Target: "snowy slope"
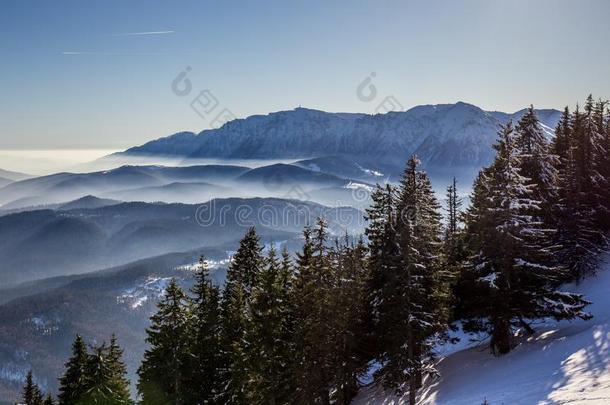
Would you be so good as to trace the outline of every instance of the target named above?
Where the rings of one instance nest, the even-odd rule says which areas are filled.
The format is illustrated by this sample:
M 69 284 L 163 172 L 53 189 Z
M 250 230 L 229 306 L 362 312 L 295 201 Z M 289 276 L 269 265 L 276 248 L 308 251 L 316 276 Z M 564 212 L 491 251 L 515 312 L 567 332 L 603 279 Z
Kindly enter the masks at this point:
M 486 399 L 490 405 L 541 404 L 610 404 L 610 254 L 605 259 L 598 275 L 570 289 L 584 294 L 593 304 L 588 308 L 594 317 L 591 321 L 550 322 L 537 328 L 539 332 L 508 355 L 498 358 L 492 357 L 484 345 L 458 351 L 441 360 L 439 364 L 440 379 L 427 384 L 420 395 L 419 404 L 479 405 Z M 405 399 L 384 395 L 377 389 L 373 387 L 364 390 L 356 400 L 355 404 L 398 404 L 407 403 Z

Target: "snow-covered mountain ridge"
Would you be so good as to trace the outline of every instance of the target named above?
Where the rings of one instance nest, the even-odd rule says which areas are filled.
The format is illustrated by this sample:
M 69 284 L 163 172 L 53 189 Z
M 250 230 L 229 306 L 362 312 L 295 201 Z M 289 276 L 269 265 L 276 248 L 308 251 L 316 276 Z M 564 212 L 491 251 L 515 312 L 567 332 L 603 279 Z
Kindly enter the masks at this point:
M 455 104 L 423 105 L 401 112 L 372 115 L 353 113 L 333 113 L 303 108 L 253 116 L 228 122 L 219 129 L 205 130 L 198 134 L 183 132 L 153 141 L 126 151 L 122 155 L 150 155 L 179 156 L 194 158 L 273 159 L 305 158 L 334 155 L 357 157 L 361 159 L 382 159 L 388 163 L 395 162 L 402 165 L 406 156 L 416 153 L 427 168 L 480 167 L 489 163 L 493 156 L 492 144 L 496 140 L 497 127 L 510 119 L 518 120 L 525 110 L 513 113 L 489 112 L 470 104 L 459 102 Z M 556 110 L 536 110 L 543 126 L 550 133 L 557 123 L 561 113 Z

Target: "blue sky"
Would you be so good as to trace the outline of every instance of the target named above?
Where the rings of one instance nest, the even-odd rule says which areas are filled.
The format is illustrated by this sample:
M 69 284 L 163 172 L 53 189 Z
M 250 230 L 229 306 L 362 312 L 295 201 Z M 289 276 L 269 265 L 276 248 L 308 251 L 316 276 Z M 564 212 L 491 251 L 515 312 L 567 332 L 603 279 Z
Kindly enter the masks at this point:
M 378 100 L 393 95 L 405 109 L 420 104 L 466 101 L 490 110 L 515 111 L 531 103 L 538 107 L 562 107 L 584 99 L 588 93 L 610 98 L 610 1 L 561 1 L 327 1 L 63 1 L 3 0 L 0 4 L 0 90 L 0 149 L 23 148 L 123 148 L 181 130 L 199 131 L 210 126 L 212 116 L 199 117 L 188 104 L 201 90 L 208 89 L 218 101 L 217 113 L 225 107 L 238 117 L 303 106 L 331 111 L 374 112 Z M 373 72 L 378 95 L 376 100 L 367 103 L 356 96 L 357 86 Z M 172 93 L 171 82 L 188 66 L 192 92 L 183 98 Z

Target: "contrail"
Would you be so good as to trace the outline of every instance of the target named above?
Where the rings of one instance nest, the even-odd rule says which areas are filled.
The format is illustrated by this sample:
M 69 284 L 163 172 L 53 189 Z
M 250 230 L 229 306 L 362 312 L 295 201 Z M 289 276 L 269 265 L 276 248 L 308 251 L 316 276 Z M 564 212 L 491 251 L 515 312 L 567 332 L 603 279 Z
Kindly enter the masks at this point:
M 60 53 L 63 55 L 92 55 L 115 56 L 159 56 L 164 55 L 164 53 L 156 52 L 109 52 L 87 51 L 64 51 Z
M 134 36 L 155 35 L 172 34 L 176 31 L 170 30 L 166 30 L 168 31 L 158 31 L 138 32 L 134 32 L 124 33 L 112 34 L 109 36 Z

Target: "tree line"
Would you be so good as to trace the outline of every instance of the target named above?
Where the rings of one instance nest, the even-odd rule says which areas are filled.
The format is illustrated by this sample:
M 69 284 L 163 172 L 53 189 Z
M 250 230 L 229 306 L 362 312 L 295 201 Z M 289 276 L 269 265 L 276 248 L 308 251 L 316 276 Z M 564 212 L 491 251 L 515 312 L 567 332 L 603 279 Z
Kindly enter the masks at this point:
M 435 375 L 435 351 L 441 345 L 452 341 L 450 332 L 458 320 L 466 332 L 488 332 L 490 352 L 498 357 L 511 351 L 521 336 L 534 333 L 532 322 L 541 319 L 589 319 L 585 297 L 563 290 L 561 286 L 592 274 L 610 228 L 610 120 L 606 102 L 588 97 L 583 109 L 565 110 L 550 142 L 532 106 L 515 125 L 510 122 L 499 129 L 494 162 L 479 172 L 465 211 L 455 181 L 447 188 L 446 215 L 415 155 L 408 161 L 399 185 L 378 185 L 372 195 L 372 204 L 366 213 L 368 224 L 363 238 L 332 238 L 323 219 L 303 231 L 303 247 L 294 258 L 286 251 L 264 250 L 254 227 L 247 231 L 229 266 L 223 290 L 212 284 L 205 258 L 200 260 L 193 289 L 185 292 L 175 280 L 169 284 L 147 331 L 148 348 L 138 371 L 137 392 L 141 404 L 349 404 L 370 373 L 378 385 L 408 397 L 413 405 L 426 377 Z M 59 404 L 128 404 L 128 386 L 116 339 L 88 354 L 81 338 L 77 337 L 61 384 Z

